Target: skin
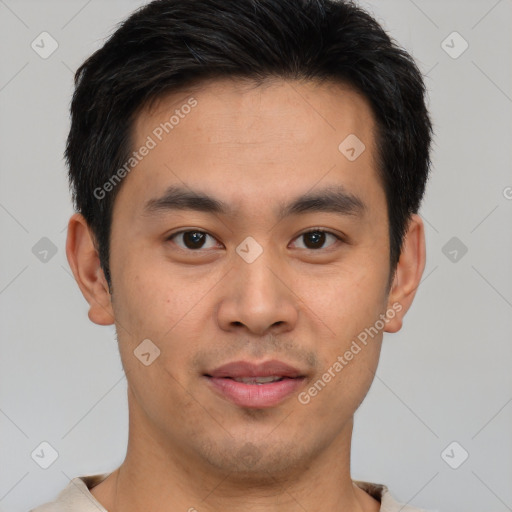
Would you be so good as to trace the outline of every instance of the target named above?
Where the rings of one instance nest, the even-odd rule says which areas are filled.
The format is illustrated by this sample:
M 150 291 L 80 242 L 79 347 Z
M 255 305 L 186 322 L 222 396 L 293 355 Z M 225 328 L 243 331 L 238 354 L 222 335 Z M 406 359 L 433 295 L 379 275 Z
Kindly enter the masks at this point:
M 139 114 L 134 125 L 134 148 L 139 148 L 159 123 L 164 121 L 192 95 L 199 103 L 124 179 L 114 204 L 110 264 L 114 294 L 110 296 L 89 228 L 80 213 L 72 216 L 68 225 L 67 257 L 78 284 L 89 305 L 89 320 L 100 325 L 116 324 L 120 354 L 128 381 L 129 435 L 127 454 L 123 464 L 90 492 L 110 512 L 195 510 L 222 511 L 377 511 L 381 505 L 350 480 L 350 450 L 354 414 L 367 393 L 377 368 L 382 340 L 382 330 L 306 405 L 299 402 L 297 392 L 275 407 L 264 409 L 243 409 L 211 391 L 202 373 L 234 360 L 264 361 L 276 358 L 300 369 L 308 375 L 299 392 L 307 391 L 350 347 L 353 340 L 395 304 L 402 308 L 384 327 L 385 332 L 397 332 L 411 304 L 425 266 L 425 237 L 421 218 L 413 214 L 391 290 L 387 287 L 390 275 L 388 225 L 385 194 L 376 171 L 373 114 L 365 98 L 346 85 L 276 80 L 257 87 L 238 80 L 218 80 L 164 98 Z M 361 216 L 314 212 L 276 220 L 274 208 L 300 195 L 326 185 L 341 185 L 367 205 Z M 175 184 L 210 194 L 231 205 L 234 216 L 192 211 L 165 211 L 156 216 L 144 216 L 143 205 Z M 356 134 L 367 148 L 355 161 L 349 161 L 337 148 L 348 134 Z M 183 235 L 167 241 L 167 237 L 185 228 L 207 232 L 204 249 L 187 249 Z M 264 252 L 250 265 L 234 250 L 249 235 L 259 243 Z M 147 367 L 133 353 L 142 340 L 150 338 L 161 354 Z M 308 249 L 311 239 L 300 235 L 311 228 L 321 228 L 345 237 L 342 243 L 329 234 L 319 248 Z

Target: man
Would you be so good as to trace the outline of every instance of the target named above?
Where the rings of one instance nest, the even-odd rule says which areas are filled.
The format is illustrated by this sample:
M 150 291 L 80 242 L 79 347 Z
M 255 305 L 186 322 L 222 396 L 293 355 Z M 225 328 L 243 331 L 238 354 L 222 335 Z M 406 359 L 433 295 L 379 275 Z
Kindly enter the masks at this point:
M 419 511 L 397 502 L 385 485 L 350 479 L 350 450 L 354 414 L 368 392 L 378 364 L 383 332 L 397 332 L 412 302 L 425 265 L 424 229 L 418 211 L 428 175 L 431 130 L 422 78 L 412 59 L 394 44 L 372 17 L 352 4 L 328 0 L 158 0 L 136 11 L 78 71 L 66 154 L 76 210 L 68 225 L 67 258 L 79 286 L 89 305 L 89 320 L 100 325 L 115 324 L 121 358 L 128 382 L 129 440 L 125 461 L 113 473 L 76 477 L 54 502 L 35 511 L 119 512 L 230 511 Z

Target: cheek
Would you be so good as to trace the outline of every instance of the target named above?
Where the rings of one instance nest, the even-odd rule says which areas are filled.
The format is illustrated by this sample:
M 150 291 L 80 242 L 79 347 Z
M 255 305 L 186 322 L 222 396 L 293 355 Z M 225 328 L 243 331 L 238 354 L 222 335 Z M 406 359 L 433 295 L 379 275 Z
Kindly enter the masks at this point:
M 332 272 L 305 279 L 296 279 L 297 295 L 302 299 L 305 309 L 305 315 L 316 318 L 322 330 L 326 335 L 340 341 L 355 336 L 363 329 L 373 324 L 385 307 L 387 300 L 386 287 L 388 274 L 381 263 L 360 258 L 358 263 L 345 262 Z
M 304 404 L 310 414 L 317 419 L 324 418 L 326 421 L 334 415 L 342 418 L 351 416 L 361 403 L 366 395 L 373 381 L 378 364 L 381 345 L 382 335 L 378 335 L 363 344 L 356 338 L 349 340 L 339 340 L 336 346 L 329 347 L 329 354 L 323 353 L 321 369 L 313 378 L 299 398 L 300 404 Z
M 354 354 L 352 359 L 348 361 L 344 353 L 343 359 L 347 362 L 343 366 L 343 368 L 333 382 L 332 393 L 336 396 L 332 399 L 351 403 L 346 405 L 353 411 L 357 409 L 366 395 L 374 379 L 374 375 L 377 368 L 381 344 L 381 336 L 378 336 L 368 342 L 366 346 L 358 342 L 360 349 L 359 353 Z M 340 397 L 345 397 L 344 400 Z
M 302 291 L 310 311 L 309 316 L 316 319 L 318 330 L 314 347 L 321 362 L 318 374 L 313 382 L 319 382 L 312 394 L 324 395 L 317 401 L 318 413 L 328 415 L 330 407 L 337 403 L 337 409 L 355 410 L 366 394 L 372 382 L 378 363 L 382 339 L 382 333 L 380 329 L 375 330 L 375 326 L 386 306 L 386 298 L 385 287 L 387 275 L 375 262 L 368 261 L 365 265 L 354 266 L 351 271 L 338 272 L 324 282 L 317 280 L 314 289 L 308 293 L 304 287 Z
M 158 374 L 165 371 L 164 380 L 172 376 L 181 382 L 186 376 L 179 376 L 189 365 L 192 358 L 200 348 L 201 332 L 204 331 L 205 317 L 212 313 L 204 310 L 208 303 L 207 296 L 212 287 L 210 280 L 203 278 L 190 278 L 162 263 L 147 258 L 143 261 L 127 260 L 119 270 L 119 279 L 114 284 L 114 310 L 119 338 L 119 347 L 124 366 L 127 370 L 140 369 L 141 363 L 135 356 L 144 340 L 150 340 L 157 348 L 148 347 L 156 353 L 155 365 L 147 366 L 151 371 L 147 372 L 151 379 L 141 383 L 145 386 L 151 386 L 151 381 L 159 382 Z M 167 385 L 177 384 L 172 379 Z
M 149 254 L 145 258 L 143 250 L 138 254 L 134 249 L 132 257 L 128 257 L 117 269 L 119 278 L 114 283 L 114 307 L 116 319 L 131 332 L 133 337 L 154 338 L 162 341 L 172 335 L 173 331 L 178 328 L 183 320 L 194 316 L 195 306 L 205 294 L 207 290 L 205 283 L 200 281 L 192 282 L 186 279 L 180 274 L 180 270 L 173 267 L 161 259 L 151 258 Z
M 114 284 L 114 291 L 119 299 L 114 301 L 114 307 L 120 354 L 127 378 L 139 404 L 144 407 L 151 417 L 157 418 L 161 415 L 167 416 L 167 406 L 174 411 L 185 411 L 193 407 L 190 396 L 182 391 L 187 385 L 187 376 L 183 372 L 198 349 L 199 329 L 205 323 L 200 321 L 198 304 L 205 293 L 205 284 L 196 289 L 188 287 L 156 265 L 151 265 L 147 260 L 143 265 L 132 265 L 138 272 L 131 272 L 127 265 L 119 282 Z

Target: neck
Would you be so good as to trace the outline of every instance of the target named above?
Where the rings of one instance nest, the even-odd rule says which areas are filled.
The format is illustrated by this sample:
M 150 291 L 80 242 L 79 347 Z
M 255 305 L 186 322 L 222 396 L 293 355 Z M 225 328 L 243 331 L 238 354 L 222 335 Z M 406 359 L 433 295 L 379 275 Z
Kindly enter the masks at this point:
M 350 449 L 353 421 L 349 421 L 332 443 L 319 449 L 314 456 L 279 472 L 269 470 L 238 472 L 227 472 L 215 467 L 194 453 L 188 452 L 178 443 L 174 446 L 134 415 L 130 413 L 130 430 L 127 454 L 124 463 L 104 481 L 90 492 L 109 512 L 134 512 L 146 509 L 155 512 L 168 512 L 179 510 L 193 512 L 229 512 L 242 509 L 248 512 L 304 512 L 318 512 L 328 510 L 342 512 L 376 512 L 380 510 L 380 504 L 352 482 L 350 474 Z

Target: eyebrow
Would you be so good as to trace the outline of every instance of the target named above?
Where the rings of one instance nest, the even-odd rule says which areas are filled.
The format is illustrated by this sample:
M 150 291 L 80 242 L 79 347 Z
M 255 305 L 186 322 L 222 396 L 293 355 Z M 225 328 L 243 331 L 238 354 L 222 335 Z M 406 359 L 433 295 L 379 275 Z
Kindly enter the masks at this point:
M 358 197 L 347 191 L 340 185 L 331 185 L 313 192 L 309 192 L 296 198 L 287 204 L 280 204 L 276 210 L 276 216 L 279 221 L 289 216 L 317 212 L 335 213 L 346 216 L 362 216 L 367 209 L 365 203 Z M 151 216 L 175 210 L 190 210 L 213 214 L 220 214 L 234 217 L 238 212 L 223 201 L 200 191 L 196 191 L 179 185 L 171 185 L 161 197 L 151 199 L 145 203 L 143 210 L 143 216 Z

